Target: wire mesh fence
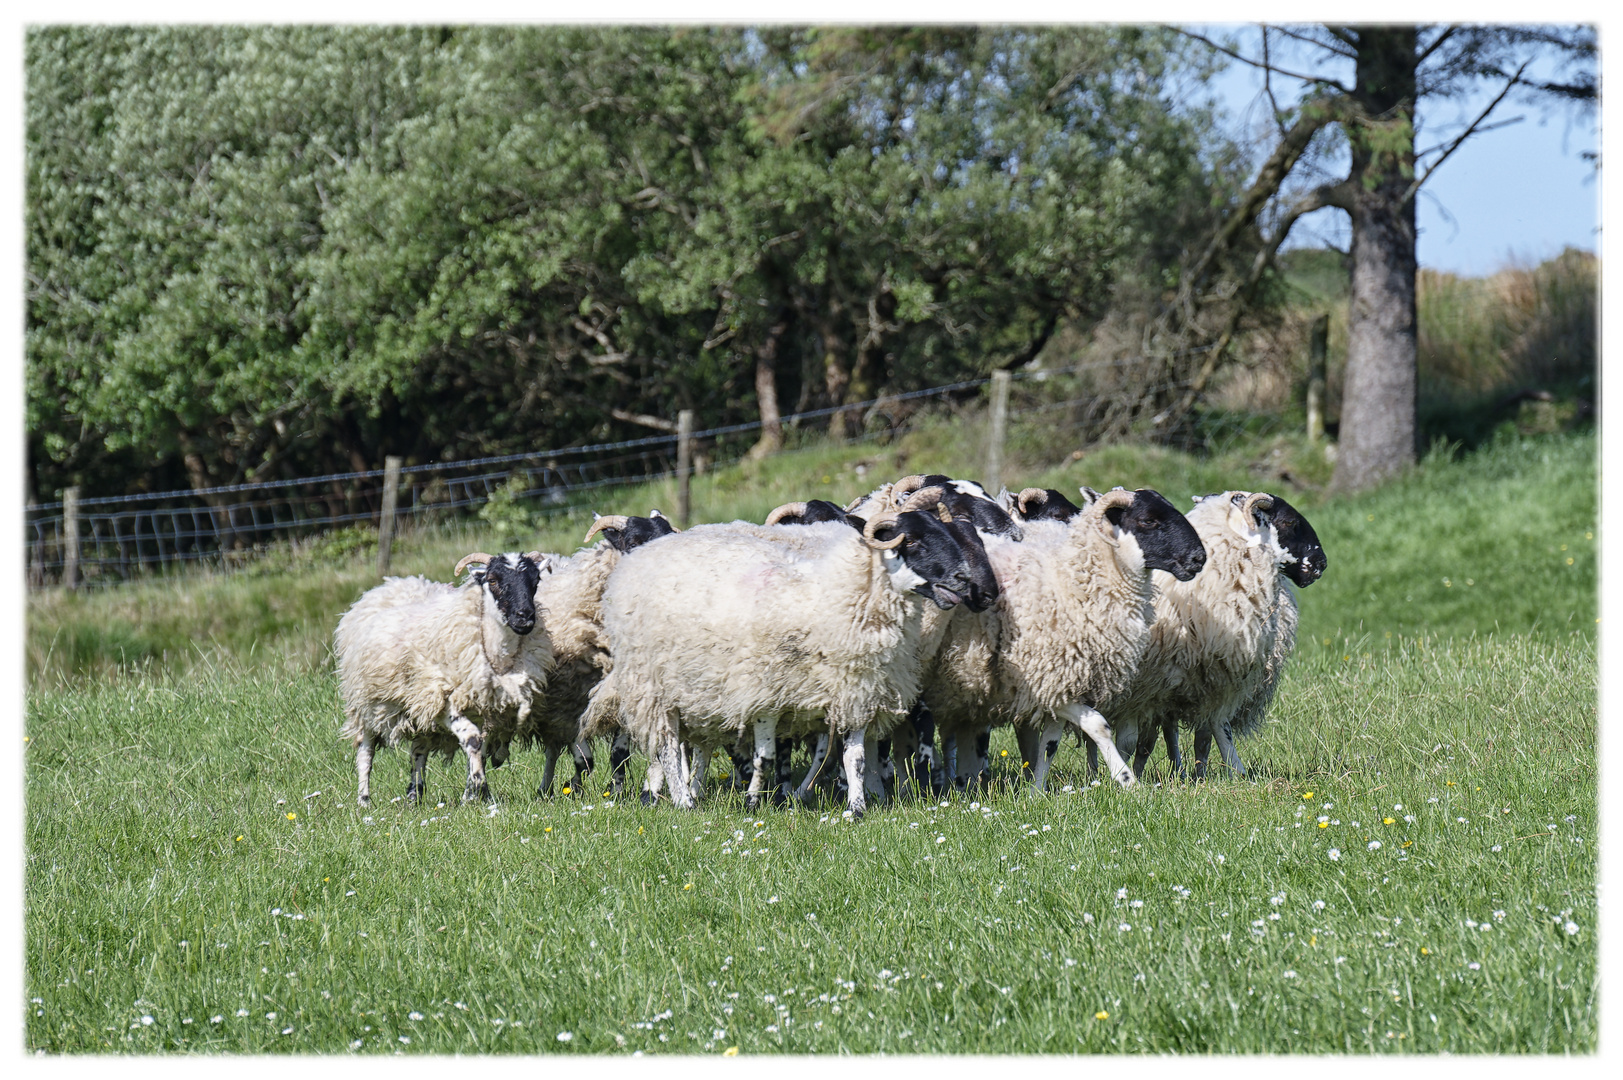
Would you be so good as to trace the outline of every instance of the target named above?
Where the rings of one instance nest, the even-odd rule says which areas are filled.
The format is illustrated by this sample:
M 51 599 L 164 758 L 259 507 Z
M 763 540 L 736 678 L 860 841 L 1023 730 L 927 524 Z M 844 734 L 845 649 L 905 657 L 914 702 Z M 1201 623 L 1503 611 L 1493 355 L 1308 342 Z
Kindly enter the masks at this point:
M 78 586 L 101 587 L 201 566 L 227 571 L 245 565 L 273 548 L 348 527 L 377 528 L 384 506 L 385 469 L 188 490 L 76 499 L 76 531 L 68 528 L 66 500 L 32 505 L 24 512 L 28 584 L 35 589 L 64 582 L 65 572 L 74 573 Z M 474 515 L 499 492 L 546 515 L 579 511 L 615 487 L 672 478 L 677 473 L 678 435 L 660 434 L 630 440 L 400 468 L 394 528 L 438 525 Z M 1055 446 L 1058 438 L 1078 443 L 1128 437 L 1142 410 L 1135 412 L 1131 365 L 1119 360 L 1013 373 L 1008 409 L 1011 437 Z M 789 438 L 848 416 L 857 419 L 855 441 L 892 440 L 945 409 L 981 408 L 988 379 L 980 378 L 785 416 L 781 421 Z M 760 420 L 691 432 L 696 470 L 715 470 L 741 461 L 760 436 Z M 1225 414 L 1200 437 L 1210 445 L 1278 421 L 1276 414 Z

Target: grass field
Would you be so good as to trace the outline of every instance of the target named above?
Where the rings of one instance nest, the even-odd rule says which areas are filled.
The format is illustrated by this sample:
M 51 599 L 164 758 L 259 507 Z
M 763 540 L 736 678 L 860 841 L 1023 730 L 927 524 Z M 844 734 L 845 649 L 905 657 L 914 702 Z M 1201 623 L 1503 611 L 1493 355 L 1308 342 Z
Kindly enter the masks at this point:
M 1125 790 L 1087 785 L 1080 750 L 1062 749 L 1046 799 L 1005 784 L 983 798 L 899 803 L 850 826 L 826 810 L 745 814 L 736 795 L 715 796 L 694 815 L 606 802 L 599 787 L 545 804 L 532 799 L 540 762 L 524 755 L 492 775 L 496 808 L 458 807 L 460 764 L 430 763 L 430 803 L 417 811 L 387 800 L 405 789 L 405 755 L 379 756 L 371 812 L 358 812 L 334 683 L 314 645 L 366 580 L 364 553 L 278 575 L 146 587 L 150 594 L 41 600 L 30 609 L 25 900 L 27 1047 L 52 1052 L 834 1052 L 1270 1051 L 1275 1052 L 1593 1052 L 1597 1043 L 1595 439 L 1584 435 L 1498 441 L 1457 463 L 1433 458 L 1408 479 L 1355 501 L 1302 500 L 1330 555 L 1326 578 L 1302 594 L 1303 637 L 1267 730 L 1240 747 L 1253 776 Z M 1111 450 L 1029 482 L 1153 483 L 1175 499 L 1245 481 L 1249 465 Z M 207 626 L 214 641 L 165 661 L 150 650 L 118 669 L 90 628 L 122 603 L 133 642 L 163 618 L 177 642 Z M 706 516 L 727 517 L 788 499 L 801 475 L 712 480 Z M 847 450 L 792 467 L 855 489 Z M 436 569 L 459 539 L 443 536 L 405 555 Z M 1012 738 L 993 742 L 1001 775 L 1015 775 Z M 81 658 L 64 663 L 62 642 L 77 633 Z

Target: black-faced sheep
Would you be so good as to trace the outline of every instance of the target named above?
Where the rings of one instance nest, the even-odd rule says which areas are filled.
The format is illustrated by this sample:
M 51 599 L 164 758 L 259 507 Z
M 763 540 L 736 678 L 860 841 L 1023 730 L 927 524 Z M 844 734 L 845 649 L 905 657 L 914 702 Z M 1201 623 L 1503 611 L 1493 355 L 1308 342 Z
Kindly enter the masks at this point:
M 430 581 L 420 576 L 390 578 L 362 595 L 340 620 L 334 635 L 338 677 L 346 718 L 342 734 L 356 746 L 359 804 L 370 804 L 369 778 L 376 742 L 391 746 L 408 739 L 412 746 L 411 777 L 406 798 L 415 803 L 424 793 L 427 755 L 436 750 L 449 758 L 459 746 L 467 756 L 468 777 L 463 799 L 489 798 L 482 755 L 486 741 L 505 742 L 514 727 L 528 716 L 534 696 L 545 686 L 552 655 L 547 627 L 538 623 L 534 599 L 537 585 L 548 564 L 540 552 L 497 554 L 472 553 L 456 564 L 456 577 L 471 565 L 482 564 L 461 587 Z
M 1315 582 L 1325 569 L 1326 558 L 1311 524 L 1283 498 L 1263 492 L 1232 491 L 1197 499 L 1188 517 L 1209 553 L 1207 568 L 1193 582 L 1179 582 L 1157 573 L 1156 623 L 1135 684 L 1113 717 L 1119 751 L 1134 758 L 1135 773 L 1142 773 L 1159 734 L 1165 734 L 1173 770 L 1182 771 L 1177 735 L 1181 725 L 1195 733 L 1195 777 L 1204 776 L 1214 738 L 1225 763 L 1239 776 L 1246 772 L 1233 743 L 1261 726 L 1295 642 L 1297 605 L 1282 577 L 1304 587 Z
M 964 599 L 971 576 L 957 542 L 933 513 L 884 511 L 868 518 L 861 535 L 842 523 L 828 522 L 790 529 L 738 522 L 695 528 L 625 556 L 604 592 L 604 623 L 614 654 L 614 668 L 593 693 L 589 714 L 613 713 L 647 752 L 659 760 L 675 806 L 692 807 L 693 792 L 678 740 L 692 742 L 696 758 L 750 730 L 757 748 L 751 798 L 758 801 L 763 774 L 774 775 L 778 722 L 812 724 L 821 716 L 832 731 L 848 735 L 843 755 L 853 817 L 864 812 L 865 743 L 904 718 L 916 695 L 925 599 L 946 611 Z

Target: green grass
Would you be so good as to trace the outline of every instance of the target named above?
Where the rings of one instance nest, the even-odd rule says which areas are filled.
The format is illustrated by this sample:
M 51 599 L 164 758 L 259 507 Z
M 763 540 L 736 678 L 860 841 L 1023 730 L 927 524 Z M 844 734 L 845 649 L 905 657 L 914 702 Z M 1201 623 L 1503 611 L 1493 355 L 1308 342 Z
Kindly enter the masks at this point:
M 370 814 L 355 809 L 351 754 L 339 741 L 337 690 L 319 653 L 338 610 L 370 581 L 363 559 L 295 573 L 194 581 L 31 606 L 30 650 L 43 649 L 36 621 L 55 611 L 57 640 L 101 605 L 140 605 L 182 632 L 207 613 L 216 643 L 85 677 L 37 657 L 26 717 L 26 983 L 28 1048 L 56 1052 L 359 1052 L 1000 1052 L 1143 1051 L 1593 1053 L 1597 1044 L 1595 545 L 1593 436 L 1500 441 L 1456 463 L 1432 457 L 1409 478 L 1357 500 L 1295 499 L 1317 525 L 1331 559 L 1325 580 L 1302 592 L 1303 639 L 1265 730 L 1240 748 L 1254 775 L 1193 786 L 1087 787 L 1078 749 L 1063 748 L 1044 800 L 1004 783 L 981 801 L 902 802 L 852 827 L 826 811 L 774 810 L 750 817 L 735 794 L 716 794 L 695 814 L 604 803 L 600 788 L 540 804 L 537 755 L 522 755 L 492 776 L 498 811 L 458 807 L 461 762 L 430 764 L 431 803 L 417 811 L 387 800 L 405 791 L 406 755 L 379 755 Z M 822 448 L 701 480 L 694 502 L 705 517 L 756 516 L 775 501 L 824 489 L 838 499 L 873 485 L 850 467 L 959 469 L 954 447 Z M 1027 482 L 1153 483 L 1174 498 L 1239 485 L 1312 451 L 1281 444 L 1210 462 L 1128 447 L 1096 453 Z M 425 535 L 408 544 L 400 569 L 448 567 L 457 537 Z M 1012 780 L 1013 740 L 994 741 L 999 776 Z M 330 577 L 301 599 L 290 582 Z

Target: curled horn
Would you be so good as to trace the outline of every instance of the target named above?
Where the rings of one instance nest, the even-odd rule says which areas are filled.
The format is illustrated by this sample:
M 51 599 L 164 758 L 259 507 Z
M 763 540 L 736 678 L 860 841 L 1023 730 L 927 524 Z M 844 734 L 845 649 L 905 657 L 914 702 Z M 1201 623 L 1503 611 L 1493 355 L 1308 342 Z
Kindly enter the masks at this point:
M 523 553 L 525 558 L 529 559 L 543 573 L 550 573 L 552 566 L 551 559 L 543 552 L 537 550 Z
M 946 493 L 940 485 L 914 490 L 896 509 L 896 514 L 921 510 L 934 510 L 942 523 L 949 523 L 954 519 L 941 501 Z
M 1028 514 L 1028 502 L 1034 502 L 1040 505 L 1046 504 L 1048 497 L 1046 489 L 1031 487 L 1022 490 L 1016 498 L 1016 505 L 1023 516 Z
M 889 550 L 899 547 L 907 537 L 900 533 L 889 541 L 881 541 L 874 538 L 878 528 L 896 525 L 898 518 L 897 512 L 885 511 L 874 515 L 866 522 L 863 532 L 864 540 L 873 548 L 879 550 Z
M 481 551 L 465 555 L 456 565 L 453 577 L 459 577 L 470 564 L 489 564 L 494 557 Z
M 763 523 L 768 526 L 779 524 L 785 517 L 801 517 L 806 513 L 808 503 L 804 502 L 791 502 L 780 506 L 771 511 Z
M 596 518 L 582 542 L 583 544 L 591 541 L 592 537 L 599 532 L 609 528 L 624 529 L 628 523 L 629 517 L 622 515 L 608 515 Z
M 1105 527 L 1109 528 L 1110 524 L 1105 515 L 1107 511 L 1118 508 L 1125 508 L 1131 505 L 1136 496 L 1136 491 L 1118 487 L 1101 494 L 1093 503 L 1091 508 Z
M 1256 516 L 1257 510 L 1266 511 L 1273 509 L 1273 497 L 1267 492 L 1256 492 L 1246 496 L 1241 503 L 1241 508 L 1249 524 L 1255 527 L 1259 524 Z
M 923 487 L 924 483 L 924 476 L 917 474 L 912 474 L 899 479 L 891 485 L 890 497 L 893 503 L 899 503 Z

